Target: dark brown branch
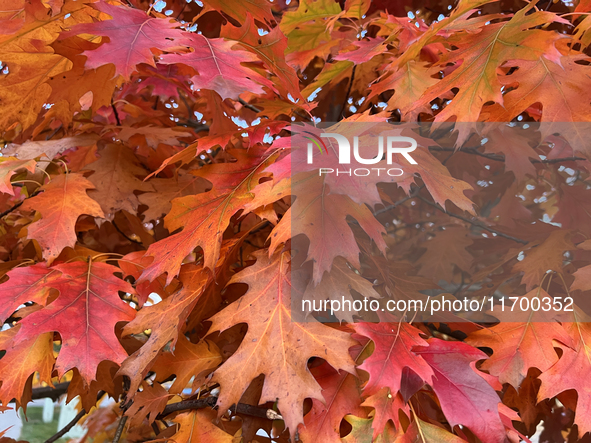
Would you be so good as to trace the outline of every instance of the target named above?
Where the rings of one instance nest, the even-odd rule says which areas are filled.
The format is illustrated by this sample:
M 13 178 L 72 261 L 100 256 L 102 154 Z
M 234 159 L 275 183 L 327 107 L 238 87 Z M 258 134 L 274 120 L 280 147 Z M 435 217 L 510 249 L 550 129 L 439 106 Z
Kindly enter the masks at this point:
M 34 388 L 32 391 L 32 395 L 31 399 L 33 400 L 45 398 L 49 398 L 53 400 L 53 401 L 57 401 L 61 396 L 67 392 L 70 382 L 56 384 L 53 388 L 49 386 L 45 387 Z
M 67 425 L 51 437 L 44 442 L 47 443 L 52 443 L 57 440 L 63 436 L 75 426 L 86 413 L 85 409 L 82 409 Z
M 139 245 L 143 245 L 141 241 L 135 240 L 131 238 L 122 231 L 115 222 L 114 218 L 111 223 L 120 234 L 126 239 L 131 242 Z
M 129 416 L 123 415 L 120 420 L 113 439 L 113 443 L 118 443 L 120 439 L 124 429 L 126 423 Z
M 461 148 L 459 151 L 453 148 L 435 147 L 429 147 L 429 150 L 439 152 L 461 152 L 480 156 L 484 158 L 488 159 L 492 161 L 505 162 L 505 157 L 501 155 L 483 153 L 475 148 Z M 537 163 L 548 164 L 552 164 L 570 161 L 583 161 L 587 159 L 583 158 L 574 156 L 576 157 L 568 157 L 552 159 L 529 159 L 531 163 L 535 164 Z
M 460 215 L 449 212 L 442 208 L 437 204 L 429 201 L 421 196 L 416 196 L 421 200 L 427 204 L 450 216 L 458 219 L 468 223 L 474 226 L 488 231 L 498 236 L 523 244 L 528 244 L 529 242 L 525 240 L 514 237 L 496 230 L 478 222 L 476 222 Z
M 80 412 L 63 428 L 55 434 L 45 441 L 45 443 L 52 443 L 59 439 L 63 436 L 75 426 L 87 413 L 83 407 Z M 105 395 L 106 391 L 99 391 L 97 395 L 97 402 Z M 63 383 L 59 385 L 69 385 L 69 381 L 68 383 Z
M 263 112 L 262 111 L 262 110 L 248 103 L 244 100 L 240 98 L 237 100 L 245 107 L 257 113 Z
M 539 163 L 552 164 L 564 162 L 569 161 L 583 161 L 587 159 L 580 157 L 566 157 L 564 158 L 549 159 L 539 160 L 529 160 L 533 163 Z
M 391 205 L 387 206 L 382 209 L 376 211 L 372 214 L 375 216 L 379 215 L 393 209 L 409 200 L 415 198 L 422 189 L 425 188 L 425 185 L 422 185 L 417 188 L 416 188 L 407 196 Z
M 117 126 L 121 126 L 121 123 L 118 112 L 114 103 L 112 101 L 111 106 L 116 120 Z
M 187 400 L 172 404 L 166 406 L 162 413 L 158 415 L 157 419 L 161 419 L 172 413 L 180 411 L 196 409 L 201 409 L 209 407 L 214 409 L 218 397 L 212 396 L 194 400 Z M 240 403 L 229 408 L 234 413 L 239 413 L 256 417 L 274 420 L 277 419 L 281 419 L 281 416 L 271 409 Z
M 28 197 L 17 203 L 10 208 L 0 213 L 0 218 L 2 218 L 20 207 L 26 200 L 35 196 L 39 194 L 39 193 L 43 191 L 39 188 Z
M 355 77 L 357 65 L 354 65 L 352 71 L 350 80 L 346 94 L 343 102 L 341 106 L 340 112 L 338 117 L 340 118 L 344 118 L 344 113 L 351 92 Z

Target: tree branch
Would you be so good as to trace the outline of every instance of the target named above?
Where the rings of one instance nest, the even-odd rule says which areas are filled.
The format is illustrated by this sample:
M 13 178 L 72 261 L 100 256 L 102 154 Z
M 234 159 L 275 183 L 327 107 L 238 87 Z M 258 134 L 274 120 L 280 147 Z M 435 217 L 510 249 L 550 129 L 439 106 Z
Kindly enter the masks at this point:
M 341 119 L 344 117 L 344 113 L 352 88 L 355 77 L 357 65 L 354 65 L 352 71 L 350 80 L 346 94 L 343 102 L 341 106 L 340 112 L 338 118 Z
M 121 126 L 121 123 L 118 112 L 114 103 L 112 102 L 111 101 L 111 106 L 114 113 L 115 118 L 116 120 L 117 126 Z
M 217 397 L 213 396 L 194 400 L 187 400 L 172 404 L 166 406 L 162 413 L 157 416 L 157 419 L 162 419 L 168 415 L 179 411 L 208 408 L 206 407 L 214 408 L 216 407 Z M 240 403 L 229 408 L 232 412 L 273 420 L 278 419 L 282 419 L 281 415 L 271 409 Z
M 80 412 L 63 428 L 51 437 L 44 442 L 47 443 L 52 443 L 54 442 L 63 436 L 75 426 L 87 413 L 83 407 Z M 104 391 L 99 391 L 97 395 L 97 402 L 106 392 Z M 69 385 L 69 381 L 68 383 L 63 383 L 60 385 Z
M 477 150 L 477 148 L 464 148 L 457 150 L 453 148 L 435 147 L 429 147 L 429 151 L 444 152 L 456 152 L 456 151 L 480 156 L 487 159 L 494 161 L 503 162 L 505 161 L 505 157 L 501 155 L 491 154 L 487 154 Z M 531 163 L 535 164 L 537 163 L 548 164 L 552 164 L 570 161 L 583 161 L 587 159 L 580 157 L 573 156 L 575 157 L 568 157 L 552 159 L 529 159 Z
M 392 209 L 393 209 L 409 200 L 415 198 L 422 189 L 426 187 L 425 186 L 424 184 L 414 189 L 409 195 L 398 201 L 377 211 L 373 212 L 373 215 L 376 216 L 386 212 Z
M 57 440 L 63 436 L 79 422 L 86 413 L 85 409 L 83 408 L 67 425 L 51 437 L 44 442 L 47 443 L 52 443 Z
M 50 398 L 54 401 L 56 401 L 63 395 L 67 392 L 70 382 L 56 384 L 53 388 L 49 386 L 45 387 L 33 388 L 31 399 L 34 400 L 46 398 Z M 14 404 L 15 399 L 9 402 Z
M 525 245 L 529 243 L 528 241 L 514 237 L 496 230 L 478 222 L 476 222 L 460 215 L 449 212 L 442 208 L 437 204 L 429 201 L 421 196 L 416 196 L 421 200 L 427 204 L 452 217 L 459 219 L 472 225 L 488 231 L 497 235 L 498 236 L 517 242 Z
M 120 439 L 124 429 L 128 416 L 124 415 L 122 415 L 117 428 L 113 439 L 113 443 L 118 443 Z
M 20 207 L 26 200 L 35 196 L 42 192 L 41 188 L 39 188 L 28 197 L 17 203 L 10 208 L 0 213 L 0 218 L 2 218 Z
M 33 388 L 31 399 L 33 400 L 45 398 L 49 398 L 55 401 L 60 397 L 67 392 L 70 382 L 56 384 L 53 388 L 49 386 L 45 387 Z
M 250 104 L 244 100 L 240 98 L 237 100 L 245 107 L 257 113 L 263 112 L 262 111 L 262 110 Z

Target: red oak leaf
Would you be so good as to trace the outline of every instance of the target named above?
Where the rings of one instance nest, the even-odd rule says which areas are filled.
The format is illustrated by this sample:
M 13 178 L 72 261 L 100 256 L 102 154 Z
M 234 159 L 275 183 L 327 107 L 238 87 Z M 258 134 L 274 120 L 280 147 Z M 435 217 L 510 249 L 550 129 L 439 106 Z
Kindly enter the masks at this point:
M 78 261 L 59 265 L 52 268 L 62 273 L 62 277 L 48 284 L 60 292 L 58 298 L 44 308 L 29 315 L 21 322 L 21 328 L 15 340 L 15 344 L 29 340 L 45 332 L 57 332 L 61 335 L 62 345 L 57 361 L 56 368 L 60 377 L 72 368 L 77 368 L 86 383 L 90 383 L 96 376 L 98 364 L 104 360 L 109 360 L 119 364 L 128 356 L 115 335 L 115 324 L 121 321 L 131 321 L 135 316 L 135 311 L 119 298 L 119 291 L 132 294 L 136 292 L 130 284 L 116 277 L 113 273 L 120 272 L 119 268 L 100 262 L 82 262 Z
M 62 37 L 68 37 L 73 35 L 88 34 L 104 36 L 109 38 L 109 42 L 104 42 L 98 49 L 88 50 L 83 53 L 87 58 L 86 68 L 97 68 L 108 63 L 113 63 L 116 68 L 116 74 L 128 79 L 136 69 L 136 64 L 145 63 L 155 67 L 153 50 L 165 50 L 179 45 L 173 40 L 182 38 L 184 34 L 181 30 L 175 29 L 178 24 L 170 19 L 151 18 L 142 10 L 121 5 L 115 6 L 102 1 L 92 4 L 96 9 L 111 16 L 112 19 L 89 24 L 85 23 L 76 25 L 69 31 L 62 33 Z

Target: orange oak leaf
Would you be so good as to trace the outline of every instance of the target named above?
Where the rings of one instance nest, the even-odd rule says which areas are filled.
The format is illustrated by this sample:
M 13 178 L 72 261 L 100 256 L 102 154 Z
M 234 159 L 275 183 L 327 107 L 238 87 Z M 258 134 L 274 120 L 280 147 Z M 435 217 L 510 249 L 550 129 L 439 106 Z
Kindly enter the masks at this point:
M 489 329 L 483 329 L 469 335 L 465 342 L 477 347 L 487 347 L 493 349 L 493 355 L 483 363 L 482 368 L 498 378 L 501 383 L 508 383 L 517 389 L 527 374 L 529 368 L 535 367 L 543 372 L 551 368 L 558 360 L 558 355 L 554 349 L 553 340 L 556 340 L 566 345 L 572 345 L 572 340 L 563 327 L 544 311 L 528 312 L 528 322 L 512 322 L 507 319 Z M 538 287 L 522 297 L 530 299 L 539 298 L 541 306 L 544 298 L 551 300 L 550 294 Z
M 503 77 L 501 81 L 504 86 L 519 86 L 504 96 L 504 111 L 495 118 L 501 121 L 508 121 L 536 103 L 542 104 L 541 127 L 544 135 L 549 135 L 558 131 L 568 141 L 573 149 L 590 159 L 590 153 L 588 146 L 588 125 L 572 123 L 588 121 L 589 112 L 586 106 L 590 91 L 580 87 L 581 82 L 589 78 L 591 69 L 587 66 L 579 63 L 588 62 L 588 57 L 577 54 L 564 56 L 557 60 L 552 60 L 542 55 L 537 60 L 521 61 L 519 69 L 512 75 Z M 514 68 L 517 62 L 513 61 L 506 65 Z
M 148 209 L 143 214 L 146 220 L 157 220 L 170 211 L 174 199 L 188 195 L 194 195 L 204 192 L 209 187 L 207 181 L 201 177 L 179 170 L 177 178 L 162 179 L 164 178 L 152 178 L 149 182 L 156 192 L 147 192 L 138 196 L 139 201 L 143 204 L 147 205 Z
M 120 364 L 127 356 L 115 333 L 115 325 L 122 321 L 131 321 L 135 316 L 135 310 L 119 298 L 119 291 L 132 294 L 135 292 L 132 286 L 114 275 L 120 269 L 108 264 L 90 261 L 88 262 L 73 262 L 57 265 L 52 268 L 62 273 L 61 278 L 48 284 L 59 291 L 58 298 L 42 309 L 30 314 L 20 322 L 21 327 L 15 340 L 15 346 L 46 332 L 57 332 L 61 335 L 62 344 L 56 363 L 56 368 L 60 376 L 73 368 L 77 368 L 85 382 L 89 383 L 96 378 L 97 368 L 100 362 L 107 360 Z
M 520 261 L 514 265 L 513 270 L 519 272 L 523 272 L 522 283 L 526 284 L 526 290 L 529 291 L 536 286 L 541 284 L 543 276 L 550 270 L 555 271 L 560 271 L 563 266 L 564 252 L 575 248 L 570 239 L 571 233 L 567 230 L 556 230 L 549 235 L 543 242 L 536 247 L 525 251 L 525 257 Z
M 147 416 L 148 423 L 152 423 L 156 419 L 157 415 L 163 411 L 171 395 L 158 382 L 151 385 L 144 381 L 143 386 L 143 390 L 134 397 L 133 403 L 125 413 L 128 417 L 131 417 L 130 424 L 132 427 L 141 425 L 144 418 Z
M 275 153 L 266 153 L 263 148 L 253 148 L 247 152 L 235 150 L 229 152 L 237 157 L 238 162 L 208 165 L 199 170 L 198 175 L 212 181 L 213 189 L 205 193 L 177 198 L 173 202 L 171 211 L 165 218 L 165 225 L 171 232 L 183 227 L 182 231 L 151 245 L 146 255 L 155 257 L 154 261 L 142 274 L 141 280 L 152 280 L 167 271 L 167 283 L 169 283 L 179 271 L 183 260 L 197 245 L 203 248 L 205 267 L 213 270 L 218 259 L 223 233 L 228 226 L 232 216 L 254 198 L 253 189 L 266 174 L 262 171 L 274 159 Z
M 54 42 L 53 47 L 57 54 L 64 56 L 73 62 L 71 69 L 51 77 L 47 83 L 51 86 L 52 92 L 48 100 L 51 103 L 55 103 L 55 107 L 65 104 L 70 113 L 59 114 L 63 124 L 68 124 L 74 114 L 81 111 L 83 107 L 82 99 L 90 94 L 92 98 L 91 102 L 94 109 L 98 109 L 103 106 L 109 106 L 113 92 L 119 82 L 115 76 L 115 67 L 109 64 L 90 70 L 84 70 L 86 59 L 81 53 L 95 49 L 96 44 L 77 37 Z
M 362 406 L 374 408 L 372 427 L 373 431 L 372 438 L 375 440 L 387 427 L 388 422 L 391 420 L 396 428 L 400 430 L 400 411 L 404 411 L 405 415 L 410 415 L 409 407 L 405 403 L 400 393 L 396 394 L 392 394 L 388 388 L 383 388 L 377 393 L 368 397 L 362 404 Z
M 451 62 L 459 65 L 455 70 L 427 90 L 413 107 L 423 107 L 436 97 L 440 96 L 454 88 L 460 89 L 451 103 L 442 110 L 434 119 L 438 122 L 442 122 L 454 117 L 459 121 L 477 121 L 484 104 L 490 101 L 503 104 L 500 82 L 497 71 L 502 64 L 510 60 L 534 60 L 544 55 L 555 59 L 561 55 L 553 44 L 562 37 L 557 33 L 543 32 L 535 27 L 555 22 L 565 23 L 565 20 L 552 13 L 544 11 L 530 12 L 531 6 L 518 11 L 510 20 L 482 27 L 480 32 L 457 33 L 456 39 L 446 39 L 448 43 L 457 47 L 439 60 L 441 67 Z M 479 20 L 478 16 L 474 19 L 467 19 L 464 26 L 469 24 L 471 20 Z M 461 143 L 467 134 L 463 134 L 459 136 Z
M 87 194 L 98 202 L 107 219 L 112 221 L 117 211 L 124 210 L 132 214 L 136 214 L 139 201 L 133 191 L 152 191 L 153 187 L 148 183 L 142 181 L 146 174 L 131 150 L 123 145 L 110 144 L 98 153 L 100 158 L 86 167 L 94 173 L 88 179 L 95 187 Z
M 18 24 L 15 32 L 0 33 L 0 59 L 2 63 L 2 74 L 0 78 L 0 127 L 5 130 L 15 123 L 20 123 L 25 129 L 34 124 L 52 91 L 47 82 L 51 77 L 67 70 L 71 62 L 66 58 L 58 55 L 50 45 L 56 40 L 64 24 L 64 16 L 68 13 L 79 16 L 84 15 L 81 11 L 89 7 L 70 0 L 60 14 L 52 17 L 50 11 L 39 1 L 29 3 L 17 16 L 24 17 L 24 23 L 20 26 L 21 21 L 15 17 Z M 14 2 L 6 2 L 9 10 L 14 8 Z
M 249 328 L 238 350 L 214 373 L 212 381 L 220 383 L 221 391 L 217 403 L 221 412 L 236 403 L 250 382 L 261 374 L 266 375 L 260 403 L 278 400 L 278 407 L 293 438 L 299 424 L 303 422 L 302 403 L 305 397 L 323 401 L 320 387 L 308 370 L 306 361 L 313 356 L 322 356 L 334 369 L 355 373 L 354 364 L 347 350 L 356 343 L 348 334 L 316 322 L 298 323 L 291 319 L 291 286 L 288 254 L 277 254 L 270 258 L 263 251 L 256 253 L 257 263 L 232 277 L 230 283 L 246 283 L 249 287 L 248 293 L 211 318 L 212 324 L 209 332 L 223 331 L 239 323 L 247 323 Z
M 292 101 L 297 101 L 302 98 L 299 87 L 299 79 L 294 69 L 286 63 L 284 54 L 287 47 L 287 40 L 281 31 L 279 27 L 272 28 L 270 32 L 261 36 L 255 23 L 255 19 L 251 14 L 247 14 L 244 22 L 241 27 L 235 27 L 228 23 L 222 29 L 220 36 L 237 41 L 247 50 L 256 54 L 268 70 L 276 76 L 279 82 L 277 86 L 283 95 L 291 94 Z
M 415 103 L 419 100 L 426 90 L 437 83 L 436 79 L 432 77 L 434 73 L 432 69 L 428 68 L 424 62 L 409 61 L 398 69 L 390 74 L 389 70 L 385 70 L 384 79 L 371 86 L 371 96 L 377 95 L 389 90 L 394 89 L 394 93 L 388 102 L 389 106 L 400 110 L 404 117 L 414 120 L 414 117 L 421 112 L 426 112 L 430 109 L 426 104 L 419 107 L 414 107 Z
M 11 178 L 19 169 L 25 169 L 32 173 L 35 172 L 36 162 L 33 160 L 21 160 L 11 157 L 0 158 L 0 192 L 9 194 L 15 196 L 11 183 Z
M 89 197 L 86 191 L 93 188 L 93 184 L 80 174 L 74 173 L 57 175 L 48 183 L 41 187 L 42 193 L 26 200 L 21 209 L 25 211 L 35 210 L 40 212 L 42 218 L 27 227 L 27 238 L 36 240 L 40 245 L 44 258 L 50 263 L 58 256 L 65 247 L 73 247 L 76 242 L 75 224 L 80 215 L 86 214 L 96 217 L 104 217 L 104 213 L 97 202 Z
M 177 443 L 232 443 L 235 441 L 233 436 L 224 431 L 211 422 L 215 419 L 215 411 L 202 409 L 180 414 L 174 418 L 174 422 L 179 424 L 181 428 L 171 437 Z
M 413 421 L 404 434 L 402 438 L 396 440 L 396 443 L 465 443 L 466 441 L 443 428 L 424 421 L 415 416 Z
M 53 352 L 53 333 L 43 333 L 15 346 L 14 339 L 20 327 L 18 325 L 0 333 L 0 349 L 5 350 L 5 354 L 0 360 L 0 374 L 4 374 L 0 378 L 2 382 L 0 386 L 0 401 L 5 405 L 14 398 L 19 405 L 25 405 L 30 398 L 30 384 L 33 374 L 37 372 L 40 380 L 52 386 L 51 377 L 55 360 Z
M 169 343 L 173 349 L 176 345 L 180 332 L 189 314 L 206 288 L 207 283 L 212 279 L 211 275 L 206 269 L 189 263 L 182 268 L 179 278 L 184 285 L 181 289 L 155 305 L 143 308 L 134 320 L 126 325 L 123 330 L 123 335 L 140 334 L 147 329 L 151 329 L 152 331 L 148 340 L 143 346 L 122 363 L 119 373 L 128 376 L 131 381 L 131 391 L 135 392 L 150 368 L 159 355 L 160 350 Z
M 199 374 L 217 367 L 222 362 L 222 358 L 219 348 L 212 342 L 208 340 L 203 340 L 196 344 L 191 343 L 189 340 L 181 336 L 172 349 L 168 352 L 164 352 L 160 354 L 152 366 L 151 371 L 156 373 L 158 380 L 169 380 L 171 375 L 175 374 L 175 380 L 167 392 L 174 393 L 180 393 L 187 387 L 190 380 L 195 376 L 195 382 L 199 381 Z

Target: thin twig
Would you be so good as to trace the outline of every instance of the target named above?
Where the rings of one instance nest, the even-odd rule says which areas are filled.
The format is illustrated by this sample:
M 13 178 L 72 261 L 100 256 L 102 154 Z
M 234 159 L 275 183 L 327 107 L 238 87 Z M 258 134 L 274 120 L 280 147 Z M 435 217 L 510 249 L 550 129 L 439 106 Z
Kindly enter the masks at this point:
M 87 413 L 83 407 L 80 412 L 63 428 L 55 434 L 45 441 L 45 443 L 52 443 L 59 439 L 63 436 L 75 426 Z M 99 391 L 97 395 L 97 402 L 107 393 L 104 391 Z M 65 385 L 65 383 L 61 385 Z
M 486 230 L 499 236 L 525 245 L 529 243 L 528 241 L 514 237 L 496 230 L 485 225 L 474 221 L 460 215 L 453 213 L 447 211 L 435 203 L 431 202 L 423 197 L 421 196 L 416 196 L 421 200 L 427 204 L 450 216 L 458 219 L 480 228 Z
M 46 137 L 46 141 L 47 141 L 53 138 L 57 133 L 58 132 L 62 129 L 63 125 L 59 125 L 53 132 Z
M 57 384 L 52 387 L 49 386 L 45 387 L 33 388 L 31 399 L 34 400 L 44 398 L 49 398 L 55 401 L 59 399 L 59 397 L 67 392 L 70 382 L 66 382 Z
M 238 101 L 245 107 L 257 113 L 263 112 L 262 111 L 262 110 L 250 104 L 241 98 L 239 98 Z
M 41 189 L 39 188 L 28 197 L 17 203 L 10 208 L 0 213 L 0 219 L 17 209 L 28 199 L 33 197 L 37 195 L 41 192 Z
M 351 93 L 352 88 L 355 76 L 356 70 L 357 65 L 354 65 L 352 71 L 350 80 L 346 94 L 342 105 L 340 111 L 339 116 L 345 117 L 344 116 L 344 111 Z
M 114 103 L 112 101 L 111 106 L 116 120 L 117 126 L 121 126 L 121 123 L 118 112 Z
M 208 408 L 206 407 L 214 408 L 216 407 L 217 397 L 213 396 L 194 400 L 187 400 L 171 404 L 166 406 L 162 413 L 157 416 L 157 419 L 161 419 L 175 412 L 187 410 Z M 273 419 L 280 419 L 281 416 L 271 409 L 240 403 L 230 408 L 230 411 L 261 418 Z
M 374 212 L 373 215 L 376 216 L 389 211 L 389 210 L 393 209 L 411 199 L 415 198 L 418 194 L 425 186 L 426 185 L 421 185 L 410 193 L 411 194 L 407 196 L 391 205 L 384 207 L 384 208 Z
M 51 437 L 44 442 L 47 443 L 52 443 L 57 440 L 63 436 L 73 428 L 82 418 L 86 413 L 85 409 L 83 408 L 67 425 Z
M 123 415 L 120 420 L 116 431 L 113 439 L 113 443 L 118 443 L 120 439 L 124 429 L 128 416 L 124 415 Z
M 118 226 L 115 222 L 114 218 L 111 222 L 112 224 L 119 233 L 125 238 L 129 241 L 136 244 L 140 245 L 144 245 L 143 244 L 141 241 L 135 240 L 126 235 Z
M 480 156 L 487 159 L 494 161 L 503 162 L 505 161 L 505 157 L 501 155 L 483 153 L 475 148 L 463 148 L 458 151 L 454 148 L 434 147 L 429 147 L 429 150 L 439 152 L 461 152 Z M 553 164 L 558 163 L 569 161 L 585 161 L 585 158 L 573 156 L 574 157 L 568 157 L 552 159 L 529 159 L 531 163 Z

